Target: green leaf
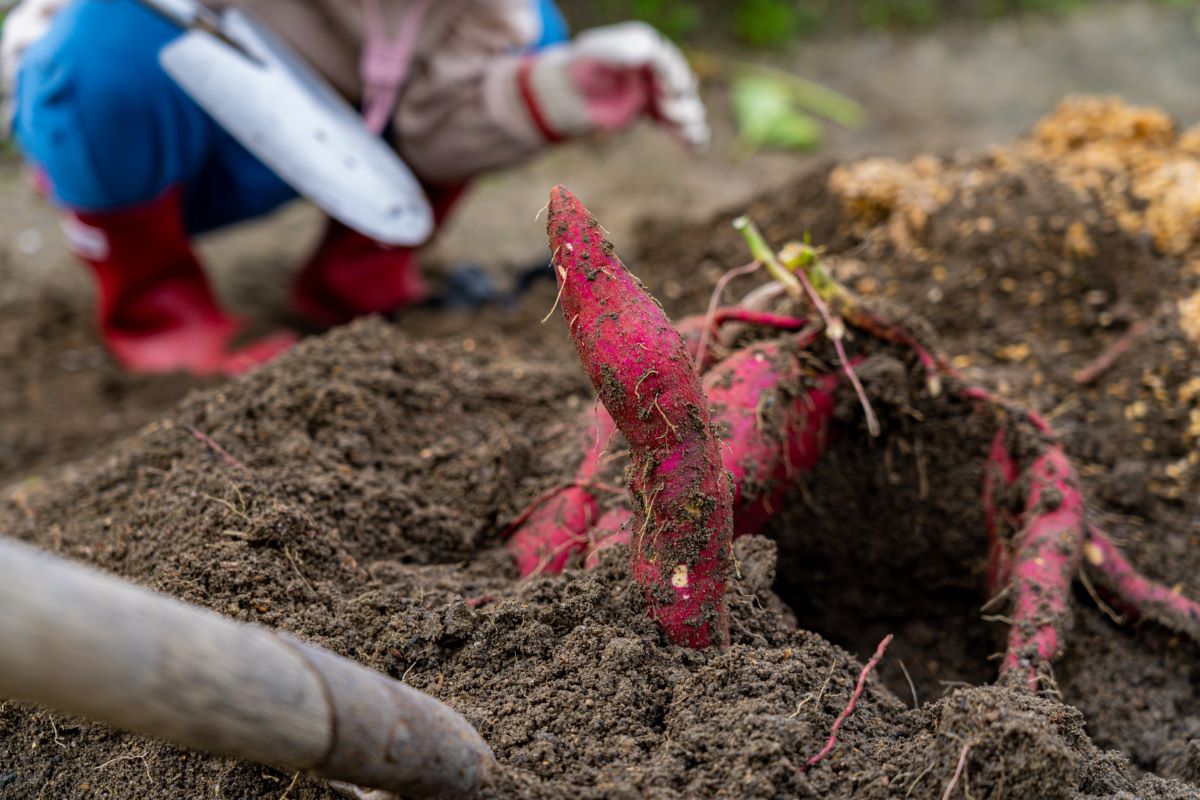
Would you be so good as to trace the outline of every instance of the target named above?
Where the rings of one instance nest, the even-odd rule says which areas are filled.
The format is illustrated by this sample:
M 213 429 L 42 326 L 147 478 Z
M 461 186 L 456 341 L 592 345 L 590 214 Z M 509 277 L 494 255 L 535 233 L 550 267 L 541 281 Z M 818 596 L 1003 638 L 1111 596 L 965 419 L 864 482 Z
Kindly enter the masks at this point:
M 731 86 L 731 100 L 741 142 L 751 150 L 766 148 L 801 150 L 813 149 L 822 142 L 822 127 L 816 119 L 797 108 L 791 88 L 784 82 L 771 78 L 756 76 L 737 78 Z

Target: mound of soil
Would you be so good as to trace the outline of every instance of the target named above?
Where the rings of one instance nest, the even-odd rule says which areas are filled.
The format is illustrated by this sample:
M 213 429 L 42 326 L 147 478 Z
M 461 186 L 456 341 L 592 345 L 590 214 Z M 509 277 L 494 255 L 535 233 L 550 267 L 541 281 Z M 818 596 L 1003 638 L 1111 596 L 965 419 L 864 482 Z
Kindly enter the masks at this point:
M 748 210 L 776 244 L 806 235 L 829 249 L 833 272 L 863 295 L 917 309 L 939 334 L 941 347 L 971 380 L 1048 414 L 1082 473 L 1092 511 L 1147 573 L 1193 597 L 1200 596 L 1200 277 L 1195 187 L 1186 177 L 1200 172 L 1196 133 L 1179 131 L 1165 114 L 1110 99 L 1080 98 L 1067 101 L 1024 138 L 988 153 L 903 162 L 878 158 L 832 167 L 760 200 Z M 881 535 L 879 519 L 913 518 L 904 500 L 851 488 L 830 495 L 836 514 L 809 514 L 803 528 L 804 558 L 780 571 L 795 590 L 779 587 L 803 624 L 864 655 L 885 631 L 902 631 L 880 673 L 898 695 L 909 691 L 897 661 L 904 660 L 922 697 L 937 696 L 954 681 L 986 681 L 990 672 L 980 661 L 996 638 L 980 619 L 979 607 L 940 593 L 969 572 L 982 573 L 984 548 L 978 526 L 968 531 L 979 543 L 953 558 L 940 547 L 914 547 L 902 534 Z M 1076 627 L 1057 672 L 1062 697 L 1085 712 L 1090 735 L 1103 746 L 1121 748 L 1143 769 L 1194 780 L 1200 775 L 1196 646 L 1151 626 L 1118 629 L 1081 593 Z M 702 229 L 648 222 L 636 263 L 654 266 L 656 275 L 702 274 L 711 277 L 747 258 L 745 246 L 727 222 L 747 209 L 734 210 Z M 1111 368 L 1084 387 L 1073 376 L 1141 322 L 1146 330 Z M 920 557 L 946 560 L 940 579 L 894 566 Z M 674 310 L 697 307 L 707 289 L 678 292 Z M 864 454 L 867 475 L 884 469 L 883 451 Z M 955 547 L 944 526 L 930 541 Z M 728 293 L 734 296 L 753 282 L 743 278 Z M 900 482 L 910 487 L 921 478 L 911 474 Z M 869 514 L 857 498 L 870 497 Z
M 502 765 L 487 797 L 942 797 L 1042 797 L 1195 798 L 1200 774 L 1196 646 L 1152 626 L 1116 625 L 1082 593 L 1055 688 L 1039 697 L 988 684 L 1005 626 L 981 619 L 986 541 L 977 494 L 988 437 L 950 398 L 932 398 L 904 359 L 884 351 L 864 365 L 863 377 L 885 423 L 882 437 L 846 436 L 768 533 L 738 541 L 731 649 L 696 653 L 670 647 L 646 619 L 617 549 L 595 571 L 518 581 L 498 533 L 527 502 L 572 473 L 576 418 L 591 396 L 561 330 L 535 325 L 554 298 L 546 286 L 513 316 L 447 320 L 364 321 L 306 342 L 279 362 L 242 379 L 191 395 L 166 417 L 104 454 L 0 495 L 0 530 L 234 617 L 285 629 L 404 680 L 461 710 L 492 745 Z M 1185 170 L 1187 138 L 1147 123 L 1148 111 L 1083 103 L 1065 107 L 1027 139 L 989 156 L 903 163 L 869 161 L 826 170 L 751 208 L 776 243 L 811 231 L 837 274 L 865 294 L 918 308 L 942 334 L 942 346 L 973 379 L 1048 411 L 1083 469 L 1089 501 L 1141 567 L 1192 595 L 1200 594 L 1193 414 L 1200 399 L 1188 304 L 1200 277 L 1189 269 L 1192 235 L 1159 237 L 1165 202 L 1155 170 Z M 10 701 L 0 706 L 0 790 L 18 798 L 329 798 L 320 782 L 189 752 Z M 675 313 L 702 308 L 720 272 L 747 260 L 737 237 L 718 224 L 696 229 L 658 222 L 628 261 Z M 861 663 L 887 631 L 897 638 L 827 760 L 805 773 L 799 767 L 821 748 L 853 688 Z M 1094 385 L 1075 386 L 1073 373 L 1139 319 L 1151 330 Z M 861 417 L 852 395 L 838 409 L 844 421 Z

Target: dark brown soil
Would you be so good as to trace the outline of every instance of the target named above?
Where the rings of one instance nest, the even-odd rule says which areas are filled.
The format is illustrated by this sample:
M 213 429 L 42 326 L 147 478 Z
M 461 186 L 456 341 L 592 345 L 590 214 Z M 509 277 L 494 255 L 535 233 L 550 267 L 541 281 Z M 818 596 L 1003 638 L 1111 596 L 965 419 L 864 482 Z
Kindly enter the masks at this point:
M 54 287 L 29 292 L 29 278 L 7 262 L 4 250 L 0 250 L 0 377 L 0 485 L 39 474 L 46 466 L 75 459 L 134 431 L 148 419 L 164 412 L 197 382 L 178 377 L 150 378 L 126 375 L 112 363 L 99 344 L 90 315 L 70 293 Z
M 1082 592 L 1053 698 L 989 686 L 1005 626 L 981 621 L 986 543 L 977 496 L 988 435 L 952 398 L 931 399 L 904 358 L 883 348 L 861 370 L 886 427 L 877 441 L 853 432 L 861 416 L 851 395 L 838 411 L 851 428 L 769 534 L 737 542 L 738 581 L 732 594 L 734 647 L 720 653 L 669 648 L 644 616 L 617 551 L 597 571 L 518 582 L 497 533 L 530 499 L 570 474 L 575 419 L 591 394 L 558 322 L 535 325 L 554 298 L 545 286 L 512 316 L 363 322 L 305 342 L 296 352 L 254 375 L 191 395 L 161 420 L 117 446 L 41 480 L 0 493 L 0 531 L 247 621 L 283 628 L 393 675 L 452 704 L 480 729 L 502 764 L 488 797 L 852 797 L 939 798 L 963 763 L 952 797 L 1195 798 L 1200 766 L 1197 647 L 1150 625 L 1117 627 Z M 1080 195 L 1030 153 L 1018 168 L 999 156 L 933 164 L 928 175 L 902 172 L 904 186 L 925 187 L 938 199 L 919 226 L 910 224 L 911 201 L 853 205 L 844 180 L 820 173 L 750 209 L 776 243 L 809 230 L 830 249 L 833 270 L 865 294 L 902 302 L 929 317 L 944 348 L 972 378 L 1050 413 L 1084 472 L 1090 505 L 1147 571 L 1198 596 L 1197 498 L 1188 381 L 1200 365 L 1176 302 L 1192 293 L 1198 277 L 1185 269 L 1190 251 L 1122 228 L 1103 196 Z M 12 702 L 0 704 L 0 798 L 328 798 L 331 792 L 314 780 L 188 752 Z M 717 274 L 747 258 L 723 223 L 692 230 L 659 223 L 629 262 L 674 313 L 702 308 Z M 897 637 L 830 757 L 806 774 L 798 769 L 825 741 L 866 657 L 888 631 Z M 1154 331 L 1094 387 L 1078 390 L 1070 376 L 1134 319 L 1154 319 Z M 1093 249 L 1063 244 L 1074 221 L 1082 222 Z

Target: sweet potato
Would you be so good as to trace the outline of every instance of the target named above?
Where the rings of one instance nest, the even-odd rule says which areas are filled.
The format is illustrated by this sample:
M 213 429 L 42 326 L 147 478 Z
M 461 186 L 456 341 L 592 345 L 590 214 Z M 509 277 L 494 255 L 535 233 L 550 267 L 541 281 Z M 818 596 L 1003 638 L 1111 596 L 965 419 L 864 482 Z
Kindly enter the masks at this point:
M 1080 564 L 1084 534 L 1084 505 L 1078 479 L 1071 463 L 1058 445 L 1048 444 L 1030 466 L 1026 508 L 1022 520 L 1022 529 L 1015 542 L 1012 567 L 1012 582 L 1015 592 L 1009 641 L 1001 672 L 1022 675 L 1031 689 L 1037 690 L 1042 668 L 1051 663 L 1059 653 L 1062 637 L 1069 622 L 1071 584 Z
M 641 586 L 649 612 L 673 643 L 691 647 L 728 644 L 728 613 L 723 599 L 732 533 L 732 493 L 709 418 L 708 407 L 692 357 L 664 311 L 619 260 L 594 217 L 563 187 L 553 188 L 549 204 L 548 233 L 560 287 L 562 309 L 579 356 L 597 394 L 630 444 L 629 482 L 638 526 L 631 536 L 632 576 Z
M 506 530 L 507 548 L 512 554 L 522 576 L 537 574 L 556 574 L 562 571 L 574 554 L 588 550 L 608 534 L 588 532 L 593 526 L 602 527 L 597 520 L 596 480 L 607 445 L 616 427 L 604 404 L 598 403 L 582 419 L 582 457 L 573 480 L 537 498 Z M 702 350 L 706 353 L 698 367 L 703 373 L 715 363 L 716 348 L 704 347 L 706 324 L 713 335 L 727 322 L 746 322 L 784 330 L 799 330 L 804 320 L 735 308 L 719 309 L 711 321 L 707 315 L 693 315 L 681 319 L 676 326 L 690 355 L 697 358 Z M 740 468 L 734 465 L 729 453 L 746 449 L 735 447 L 721 450 L 727 467 L 737 474 L 746 474 L 752 482 L 758 470 L 742 459 Z M 737 498 L 743 495 L 742 487 L 735 486 L 735 534 L 760 530 L 761 521 L 745 531 L 737 525 Z M 748 405 L 745 413 L 753 416 L 760 403 L 757 391 L 745 398 Z M 722 406 L 731 416 L 738 407 L 725 392 L 719 392 Z M 769 474 L 780 457 L 771 453 L 765 474 Z M 805 397 L 798 412 L 805 414 L 809 400 Z M 730 375 L 710 383 L 718 384 L 738 377 Z M 797 465 L 806 456 L 796 455 L 792 461 Z M 772 507 L 767 497 L 763 495 L 762 502 L 768 509 Z M 758 497 L 760 492 L 750 485 L 750 495 Z M 730 428 L 735 420 L 730 419 L 721 427 Z M 757 435 L 770 437 L 770 431 L 760 431 Z M 790 375 L 792 380 L 799 380 L 799 375 Z M 622 543 L 629 543 L 627 532 Z
M 1200 604 L 1182 594 L 1180 590 L 1151 580 L 1139 573 L 1105 533 L 1094 525 L 1090 525 L 1084 545 L 1084 565 L 1100 586 L 1110 590 L 1125 613 L 1153 620 L 1171 629 L 1189 636 L 1196 641 L 1200 641 Z
M 572 483 L 557 488 L 538 499 L 509 526 L 507 548 L 512 555 L 522 576 L 540 573 L 556 574 L 562 570 L 572 555 L 585 549 L 589 542 L 588 530 L 596 523 L 597 505 L 593 483 L 601 469 L 603 456 L 616 427 L 612 418 L 603 404 L 597 403 L 584 414 L 581 438 L 583 456 Z
M 797 478 L 814 467 L 831 442 L 834 394 L 839 382 L 837 374 L 813 376 L 808 387 L 796 352 L 811 343 L 812 334 L 789 341 L 766 341 L 739 351 L 713 368 L 703 379 L 712 421 L 722 441 L 721 454 L 723 465 L 730 475 L 734 487 L 733 516 L 734 537 L 758 533 L 777 512 L 797 485 Z M 631 532 L 618 513 L 609 512 L 589 537 L 597 543 L 591 553 L 631 540 Z
M 734 485 L 734 536 L 740 536 L 759 532 L 795 487 L 796 476 L 812 469 L 828 445 L 838 376 L 832 373 L 815 378 L 813 388 L 804 387 L 805 376 L 796 352 L 811 342 L 812 335 L 798 337 L 788 346 L 779 341 L 764 342 L 740 350 L 713 368 L 706 376 L 704 383 L 712 418 L 723 438 L 722 459 Z

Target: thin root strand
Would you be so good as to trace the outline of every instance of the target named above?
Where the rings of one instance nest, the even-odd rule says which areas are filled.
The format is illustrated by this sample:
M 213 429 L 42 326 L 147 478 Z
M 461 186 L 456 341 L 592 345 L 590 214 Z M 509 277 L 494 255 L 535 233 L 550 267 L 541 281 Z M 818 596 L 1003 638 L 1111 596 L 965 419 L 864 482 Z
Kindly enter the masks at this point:
M 842 725 L 853 712 L 865 689 L 866 680 L 870 673 L 883 657 L 893 638 L 893 634 L 888 634 L 878 645 L 873 655 L 864 666 L 858 677 L 855 688 L 847 705 L 835 720 L 830 735 L 821 751 L 808 760 L 801 771 L 806 772 L 825 758 L 833 749 L 837 742 L 837 735 Z

